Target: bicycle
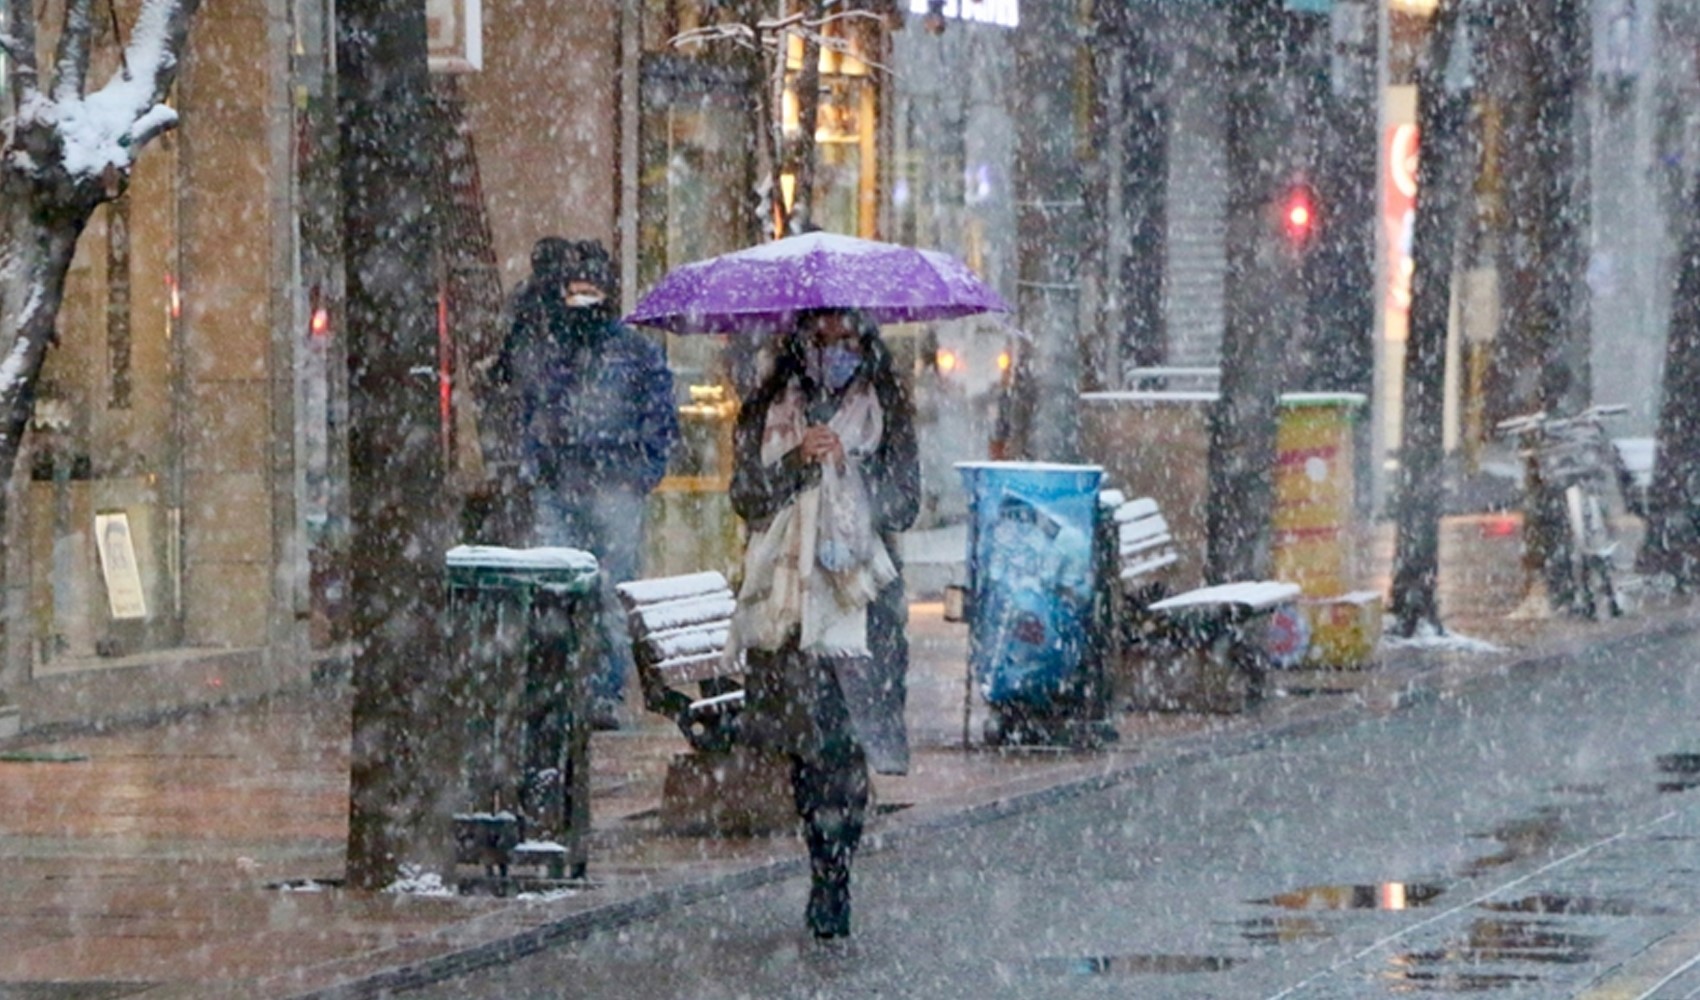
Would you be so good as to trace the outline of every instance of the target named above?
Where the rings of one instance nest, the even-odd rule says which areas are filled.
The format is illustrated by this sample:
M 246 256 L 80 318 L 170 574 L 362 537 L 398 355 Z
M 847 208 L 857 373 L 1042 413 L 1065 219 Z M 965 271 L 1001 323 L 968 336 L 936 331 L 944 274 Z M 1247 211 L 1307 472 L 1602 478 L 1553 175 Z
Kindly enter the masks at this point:
M 1603 419 L 1628 412 L 1625 405 L 1595 405 L 1571 417 L 1551 417 L 1544 411 L 1512 417 L 1495 425 L 1503 435 L 1517 435 L 1523 447 L 1521 452 L 1540 487 L 1563 491 L 1569 537 L 1569 570 L 1583 614 L 1590 619 L 1598 618 L 1598 603 L 1602 596 L 1611 617 L 1623 615 L 1612 580 L 1612 564 L 1618 545 L 1603 497 L 1614 486 L 1627 498 L 1624 485 L 1629 473 L 1603 426 Z M 1526 506 L 1532 507 L 1534 484 L 1526 484 Z

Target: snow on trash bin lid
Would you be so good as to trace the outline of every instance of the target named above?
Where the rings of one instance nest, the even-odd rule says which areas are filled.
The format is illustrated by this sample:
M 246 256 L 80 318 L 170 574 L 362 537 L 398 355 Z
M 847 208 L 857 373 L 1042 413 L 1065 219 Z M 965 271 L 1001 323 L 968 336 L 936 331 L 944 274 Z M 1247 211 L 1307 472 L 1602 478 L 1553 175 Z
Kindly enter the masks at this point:
M 598 569 L 597 559 L 590 552 L 568 547 L 511 548 L 498 546 L 460 545 L 448 550 L 445 557 L 447 566 L 461 568 L 482 568 L 553 571 L 593 572 Z
M 1070 464 L 1039 462 L 1001 461 L 964 461 L 954 463 L 954 468 L 961 470 L 999 470 L 1021 472 L 1066 472 L 1070 473 L 1103 472 L 1103 466 L 1092 464 Z

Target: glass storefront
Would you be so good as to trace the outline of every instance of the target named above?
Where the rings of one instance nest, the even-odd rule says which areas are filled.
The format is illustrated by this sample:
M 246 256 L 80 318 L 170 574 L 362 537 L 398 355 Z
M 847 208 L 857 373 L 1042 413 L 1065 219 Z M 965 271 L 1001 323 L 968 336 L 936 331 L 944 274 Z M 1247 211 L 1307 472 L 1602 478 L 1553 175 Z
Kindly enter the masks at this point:
M 677 0 L 654 0 L 645 9 L 639 130 L 638 294 L 680 265 L 755 244 L 770 235 L 775 220 L 763 217 L 758 134 L 772 125 L 762 120 L 765 60 L 725 39 L 675 46 L 679 34 L 732 19 L 724 4 Z M 674 372 L 683 439 L 652 502 L 647 573 L 672 573 L 703 569 L 734 570 L 741 551 L 739 528 L 726 496 L 732 469 L 731 429 L 738 396 L 760 346 L 744 338 L 666 334 L 667 357 Z M 815 223 L 829 230 L 873 237 L 878 231 L 880 188 L 876 164 L 879 81 L 861 56 L 874 49 L 880 32 L 855 18 L 850 28 L 837 21 L 827 28 L 848 52 L 827 46 L 821 56 L 821 101 L 816 133 Z M 794 142 L 798 127 L 794 87 L 801 64 L 802 39 L 790 32 L 785 37 L 784 89 L 779 104 L 780 134 Z M 790 193 L 795 177 L 781 175 L 781 198 Z
M 756 121 L 753 66 L 705 49 L 694 56 L 671 51 L 645 52 L 642 68 L 638 221 L 638 269 L 640 293 L 673 267 L 750 245 L 759 235 L 754 194 L 754 159 L 747 139 Z M 668 335 L 664 335 L 680 416 L 682 442 L 672 456 L 667 476 L 652 499 L 647 573 L 674 573 L 705 569 L 732 570 L 741 541 L 726 496 L 731 474 L 731 428 L 737 405 L 728 359 L 727 337 Z
M 173 274 L 176 194 L 174 144 L 169 136 L 148 150 L 125 197 L 100 208 L 84 236 L 70 276 L 59 322 L 60 340 L 46 359 L 31 427 L 26 525 L 31 570 L 30 605 L 35 669 L 48 671 L 80 661 L 118 657 L 181 645 L 183 618 L 181 543 L 182 444 L 173 331 L 179 303 Z

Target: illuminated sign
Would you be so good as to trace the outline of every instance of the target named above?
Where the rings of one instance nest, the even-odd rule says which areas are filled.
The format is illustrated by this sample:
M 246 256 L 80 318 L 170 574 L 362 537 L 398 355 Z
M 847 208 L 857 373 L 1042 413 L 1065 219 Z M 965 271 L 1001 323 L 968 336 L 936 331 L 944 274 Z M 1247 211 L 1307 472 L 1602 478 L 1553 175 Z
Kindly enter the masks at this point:
M 1415 124 L 1400 124 L 1390 128 L 1385 136 L 1387 172 L 1383 206 L 1388 261 L 1386 308 L 1392 313 L 1402 316 L 1409 310 L 1412 273 L 1411 240 L 1417 190 L 1419 133 Z
M 1013 28 L 1019 26 L 1019 0 L 943 0 L 941 13 L 948 18 Z M 909 0 L 909 8 L 912 13 L 924 15 L 929 13 L 929 0 Z

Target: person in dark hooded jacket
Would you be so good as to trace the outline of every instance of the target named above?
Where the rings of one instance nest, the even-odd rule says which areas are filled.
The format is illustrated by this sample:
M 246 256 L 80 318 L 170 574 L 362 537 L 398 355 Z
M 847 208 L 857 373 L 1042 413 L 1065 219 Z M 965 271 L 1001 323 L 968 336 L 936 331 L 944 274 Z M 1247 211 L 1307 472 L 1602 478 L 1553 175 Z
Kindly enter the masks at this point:
M 834 310 L 800 316 L 797 335 L 783 341 L 773 371 L 744 403 L 735 426 L 731 504 L 749 528 L 750 539 L 733 627 L 735 643 L 746 653 L 747 705 L 739 722 L 746 742 L 790 756 L 794 802 L 803 823 L 813 874 L 806 923 L 818 938 L 842 937 L 850 932 L 850 863 L 862 835 L 869 796 L 869 766 L 882 773 L 905 773 L 909 759 L 904 717 L 907 666 L 906 609 L 895 535 L 912 524 L 919 507 L 919 466 L 911 400 L 875 327 L 852 311 Z
M 519 478 L 530 497 L 532 510 L 531 546 L 572 546 L 593 552 L 600 564 L 605 603 L 600 622 L 602 665 L 592 683 L 593 721 L 600 728 L 611 728 L 633 662 L 614 585 L 636 578 L 640 568 L 646 498 L 664 476 L 669 453 L 680 436 L 671 375 L 660 347 L 617 320 L 614 308 L 616 284 L 610 259 L 600 242 L 544 238 L 532 252 L 533 274 L 513 298 L 511 333 L 497 362 L 495 380 L 509 387 L 518 440 Z

